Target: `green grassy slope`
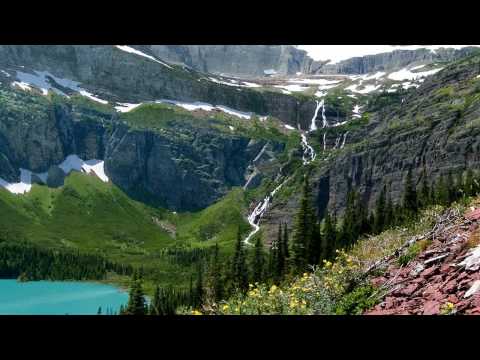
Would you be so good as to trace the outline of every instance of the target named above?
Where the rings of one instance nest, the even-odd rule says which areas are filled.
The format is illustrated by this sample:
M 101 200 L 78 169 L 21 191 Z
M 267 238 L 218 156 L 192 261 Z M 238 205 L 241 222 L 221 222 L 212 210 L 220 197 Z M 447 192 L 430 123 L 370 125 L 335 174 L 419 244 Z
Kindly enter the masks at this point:
M 94 176 L 73 172 L 66 178 L 65 185 L 56 189 L 35 185 L 30 192 L 24 195 L 14 195 L 0 188 L 0 241 L 16 241 L 25 240 L 44 247 L 77 249 L 84 252 L 101 254 L 114 261 L 143 267 L 149 271 L 151 279 L 166 284 L 186 284 L 195 268 L 194 264 L 178 263 L 165 253 L 165 249 L 182 249 L 185 253 L 212 246 L 218 241 L 223 252 L 231 252 L 238 227 L 245 233 L 250 229 L 244 218 L 245 204 L 242 189 L 236 189 L 218 202 L 197 213 L 174 214 L 162 209 L 152 208 L 131 199 L 114 185 L 103 183 Z

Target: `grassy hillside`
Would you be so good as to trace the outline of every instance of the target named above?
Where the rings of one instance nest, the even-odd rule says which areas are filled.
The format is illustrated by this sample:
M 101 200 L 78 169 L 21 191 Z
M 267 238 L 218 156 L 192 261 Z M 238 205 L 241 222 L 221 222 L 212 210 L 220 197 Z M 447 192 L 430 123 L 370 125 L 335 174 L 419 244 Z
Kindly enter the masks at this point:
M 94 176 L 73 172 L 66 178 L 65 185 L 56 189 L 38 185 L 33 186 L 31 192 L 24 195 L 14 195 L 0 188 L 0 242 L 5 241 L 13 242 L 23 240 L 48 248 L 66 248 L 79 250 L 86 253 L 102 254 L 113 261 L 145 267 L 150 278 L 163 284 L 174 283 L 186 284 L 194 268 L 194 264 L 176 261 L 167 249 L 190 253 L 213 246 L 218 240 L 222 252 L 230 252 L 239 227 L 244 233 L 250 229 L 244 218 L 245 206 L 242 189 L 235 190 L 212 206 L 197 213 L 174 214 L 162 209 L 152 208 L 131 199 L 114 185 L 103 183 Z

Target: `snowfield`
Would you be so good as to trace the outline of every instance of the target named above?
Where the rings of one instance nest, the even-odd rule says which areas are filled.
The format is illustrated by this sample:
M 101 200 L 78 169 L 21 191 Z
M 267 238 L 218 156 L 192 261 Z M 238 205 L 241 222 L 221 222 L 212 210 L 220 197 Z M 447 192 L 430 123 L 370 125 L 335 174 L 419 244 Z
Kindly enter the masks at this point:
M 413 69 L 409 69 L 405 68 L 396 72 L 390 73 L 388 76 L 389 79 L 398 81 L 411 80 L 416 80 L 421 78 L 424 77 L 432 75 L 438 72 L 444 68 L 442 68 L 432 69 L 432 70 L 421 72 L 412 72 Z
M 79 93 L 81 95 L 89 98 L 94 101 L 104 104 L 108 104 L 108 101 L 99 98 L 79 86 L 81 83 L 69 79 L 59 78 L 46 71 L 34 71 L 34 74 L 20 71 L 16 71 L 16 78 L 20 81 L 13 81 L 11 85 L 20 87 L 23 91 L 30 91 L 34 87 L 40 89 L 43 95 L 47 95 L 50 90 L 60 95 L 68 97 L 69 96 L 59 89 L 55 87 L 55 83 L 63 87 Z

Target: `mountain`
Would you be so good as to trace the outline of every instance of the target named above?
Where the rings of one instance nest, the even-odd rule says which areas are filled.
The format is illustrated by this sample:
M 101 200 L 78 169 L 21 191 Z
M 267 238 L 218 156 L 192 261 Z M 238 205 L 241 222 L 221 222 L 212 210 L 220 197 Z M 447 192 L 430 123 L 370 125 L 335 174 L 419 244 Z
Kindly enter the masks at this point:
M 298 72 L 305 73 L 309 73 L 315 62 L 309 57 L 305 51 L 296 48 L 292 46 L 280 45 L 152 45 L 148 46 L 153 54 L 170 62 L 183 64 L 202 72 L 227 75 L 246 78 L 264 76 L 266 71 L 273 70 L 276 74 L 283 75 L 293 75 Z
M 315 224 L 321 224 L 328 209 L 342 225 L 348 206 L 348 194 L 355 190 L 367 215 L 376 205 L 385 185 L 394 206 L 402 207 L 408 173 L 417 189 L 424 180 L 439 182 L 440 177 L 479 169 L 480 129 L 480 54 L 474 49 L 400 52 L 348 60 L 320 75 L 307 74 L 314 65 L 305 53 L 288 46 L 247 46 L 63 45 L 1 45 L 0 58 L 0 243 L 31 243 L 38 247 L 94 253 L 115 261 L 141 268 L 152 289 L 155 282 L 187 288 L 201 265 L 209 268 L 212 253 L 219 244 L 222 264 L 229 272 L 233 254 L 241 242 L 247 249 L 259 239 L 269 247 L 279 238 L 278 224 L 288 224 L 286 235 L 295 235 L 295 219 L 301 209 L 306 176 L 312 188 L 312 211 Z M 279 73 L 293 76 L 263 77 L 263 71 L 270 66 Z M 225 283 L 234 281 L 226 274 Z
M 437 62 L 447 62 L 457 60 L 479 51 L 477 47 L 465 47 L 460 49 L 446 48 L 441 48 L 434 51 L 426 48 L 411 50 L 395 50 L 391 52 L 365 56 L 361 57 L 355 57 L 341 61 L 335 64 L 327 64 L 313 72 L 318 74 L 322 73 L 327 74 L 365 74 L 380 71 L 386 71 L 397 70 L 412 64 L 425 64 Z

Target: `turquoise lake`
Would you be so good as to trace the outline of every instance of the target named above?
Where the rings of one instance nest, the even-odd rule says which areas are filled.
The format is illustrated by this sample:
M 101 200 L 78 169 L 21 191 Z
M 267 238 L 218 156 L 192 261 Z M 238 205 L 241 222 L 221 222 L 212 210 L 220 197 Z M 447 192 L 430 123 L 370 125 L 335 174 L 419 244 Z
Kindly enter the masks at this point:
M 128 293 L 110 285 L 91 282 L 36 281 L 30 282 L 18 282 L 15 280 L 0 280 L 0 315 L 92 315 L 97 314 L 98 308 L 102 307 L 102 314 L 106 313 L 107 308 L 110 308 L 117 313 L 121 304 L 125 305 L 128 301 Z

